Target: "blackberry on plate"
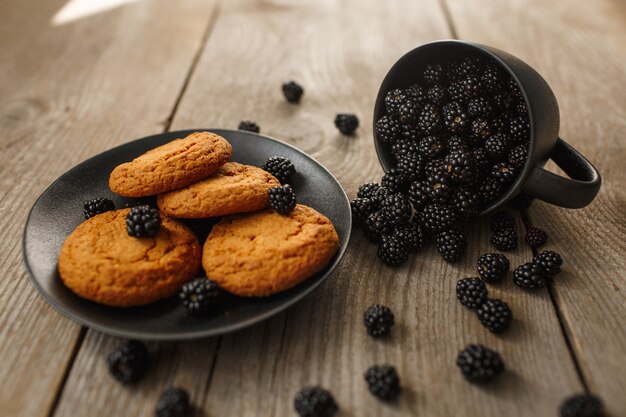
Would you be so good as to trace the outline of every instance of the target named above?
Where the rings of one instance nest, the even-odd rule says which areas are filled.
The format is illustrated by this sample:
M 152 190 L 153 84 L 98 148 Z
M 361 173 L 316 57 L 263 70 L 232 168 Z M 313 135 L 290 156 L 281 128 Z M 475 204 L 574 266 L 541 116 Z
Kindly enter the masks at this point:
M 332 417 L 338 412 L 338 406 L 332 394 L 327 390 L 318 386 L 307 387 L 298 392 L 294 399 L 294 408 L 300 417 Z
M 286 99 L 290 103 L 298 103 L 303 95 L 304 91 L 302 87 L 294 81 L 290 81 L 282 84 L 282 91 Z
M 513 282 L 518 286 L 525 289 L 534 289 L 543 287 L 546 283 L 546 274 L 541 267 L 530 262 L 528 262 L 517 267 L 514 271 Z
M 381 210 L 369 215 L 365 223 L 365 233 L 368 239 L 373 242 L 379 242 L 383 234 L 388 234 L 392 232 L 395 227 L 395 223 L 386 215 L 385 211 Z
M 282 184 L 288 183 L 293 175 L 295 175 L 296 171 L 295 167 L 292 162 L 288 159 L 283 157 L 277 156 L 272 156 L 263 164 L 262 169 L 268 172 L 278 179 Z
M 448 179 L 448 177 L 440 174 L 435 174 L 437 175 L 427 176 L 426 182 L 428 189 L 429 196 L 432 201 L 436 203 L 448 203 L 451 199 L 455 192 L 455 188 Z
M 358 197 L 351 201 L 351 208 L 353 216 L 356 221 L 356 225 L 359 226 L 364 225 L 369 215 L 378 210 L 378 204 L 373 200 L 369 198 L 364 198 Z
M 133 340 L 128 340 L 108 355 L 107 362 L 108 370 L 114 378 L 123 383 L 130 383 L 138 381 L 144 375 L 148 368 L 149 356 L 147 348 L 143 342 Z
M 518 168 L 524 165 L 526 161 L 528 154 L 528 147 L 526 144 L 522 144 L 515 147 L 509 152 L 508 157 L 508 161 L 511 166 Z
M 491 241 L 493 245 L 497 250 L 504 251 L 510 251 L 515 250 L 518 246 L 518 238 L 515 229 L 508 228 L 510 229 L 499 229 L 492 232 Z
M 543 270 L 546 275 L 551 277 L 559 273 L 563 262 L 561 256 L 557 253 L 553 251 L 544 251 L 539 254 L 533 258 L 533 264 L 539 267 Z
M 530 247 L 535 248 L 539 248 L 547 242 L 548 237 L 547 233 L 543 230 L 535 227 L 532 227 L 527 230 L 526 237 L 526 241 Z
M 490 136 L 494 133 L 491 124 L 489 120 L 483 117 L 478 117 L 473 120 L 471 124 L 471 131 L 473 136 L 478 139 L 478 143 L 482 143 Z
M 492 115 L 493 110 L 491 105 L 488 100 L 484 97 L 477 97 L 470 100 L 467 105 L 467 110 L 470 116 L 475 117 L 488 117 Z
M 432 64 L 427 64 L 425 68 L 423 73 L 423 77 L 424 81 L 428 84 L 435 84 L 443 81 L 445 77 L 444 69 L 442 65 L 438 63 Z
M 401 225 L 396 228 L 395 233 L 399 235 L 399 237 L 402 241 L 406 242 L 410 250 L 419 251 L 425 244 L 426 237 L 423 229 L 417 221 L 413 220 L 407 225 Z
M 426 205 L 419 215 L 420 222 L 426 230 L 432 233 L 437 233 L 450 228 L 458 220 L 458 213 L 451 207 L 447 205 L 434 203 Z
M 509 229 L 515 227 L 515 222 L 513 216 L 508 212 L 504 210 L 501 210 L 491 215 L 490 220 L 490 226 L 492 231 L 503 229 Z
M 448 229 L 437 234 L 436 239 L 436 245 L 440 254 L 445 261 L 449 263 L 453 263 L 458 261 L 466 251 L 467 243 L 466 239 L 463 233 L 455 229 Z
M 468 143 L 466 139 L 462 137 L 457 135 L 454 135 L 449 137 L 447 143 L 447 147 L 449 151 L 464 150 L 468 150 L 469 148 Z
M 191 410 L 188 392 L 181 388 L 167 388 L 161 395 L 157 403 L 155 410 L 155 417 L 184 417 L 188 416 Z
M 520 143 L 525 142 L 529 140 L 529 131 L 530 129 L 529 124 L 528 117 L 524 116 L 515 116 L 510 119 L 509 124 L 509 133 L 513 142 L 517 144 Z
M 84 202 L 83 206 L 85 219 L 88 219 L 96 215 L 109 211 L 115 210 L 115 206 L 113 201 L 109 199 L 103 197 L 99 197 Z
M 571 396 L 564 400 L 559 409 L 559 417 L 605 417 L 604 406 L 600 398 L 592 394 L 585 393 Z
M 508 186 L 517 178 L 517 173 L 515 169 L 506 162 L 501 162 L 492 167 L 491 174 L 490 172 L 491 177 L 495 179 L 503 188 Z
M 480 256 L 477 263 L 477 270 L 480 277 L 487 283 L 496 283 L 500 282 L 504 279 L 510 268 L 510 263 L 508 259 L 505 255 L 497 253 L 487 253 Z
M 461 304 L 466 307 L 475 310 L 488 299 L 488 291 L 484 282 L 477 278 L 463 278 L 458 281 L 456 287 L 456 295 Z
M 438 136 L 426 136 L 419 140 L 418 148 L 418 152 L 425 157 L 429 159 L 433 159 L 437 158 L 441 156 L 445 153 L 446 149 L 446 141 Z
M 439 111 L 434 105 L 426 103 L 419 114 L 417 123 L 419 128 L 423 133 L 427 135 L 435 132 L 439 130 L 442 126 L 442 122 L 441 115 Z
M 476 312 L 482 325 L 488 328 L 493 333 L 500 333 L 505 331 L 509 327 L 513 317 L 512 311 L 506 302 L 498 299 L 489 299 L 477 308 Z
M 461 351 L 457 357 L 456 363 L 466 380 L 473 382 L 486 382 L 500 374 L 506 369 L 500 356 L 497 352 L 487 348 L 482 345 L 475 344 L 471 344 Z
M 413 100 L 407 99 L 399 106 L 398 113 L 398 121 L 402 124 L 407 125 L 411 125 L 415 124 L 418 113 L 420 108 Z
M 371 367 L 366 371 L 365 376 L 369 391 L 378 398 L 385 401 L 392 401 L 401 393 L 400 380 L 396 370 L 393 366 L 387 365 L 376 365 Z
M 238 130 L 247 131 L 255 133 L 259 133 L 260 132 L 260 128 L 258 124 L 253 121 L 245 120 L 244 120 L 240 122 L 238 126 Z
M 386 115 L 380 118 L 377 122 L 375 128 L 376 133 L 376 137 L 383 141 L 391 144 L 395 143 L 400 134 L 400 128 L 397 121 L 394 116 Z
M 427 93 L 424 87 L 418 84 L 414 84 L 408 87 L 406 91 L 407 96 L 413 100 L 418 104 L 423 104 L 427 99 Z
M 376 183 L 365 183 L 360 186 L 357 193 L 357 197 L 362 198 L 371 198 L 375 196 L 376 192 L 380 189 L 380 185 Z
M 185 308 L 191 313 L 195 315 L 204 315 L 214 311 L 218 306 L 223 296 L 222 290 L 218 287 L 217 283 L 206 278 L 202 277 L 193 280 L 184 284 L 179 294 L 179 296 Z
M 139 238 L 150 237 L 154 237 L 158 232 L 161 222 L 159 210 L 148 205 L 141 205 L 131 209 L 126 218 L 126 226 L 128 235 Z
M 394 231 L 390 234 L 382 234 L 380 240 L 377 256 L 386 264 L 392 266 L 397 266 L 405 262 L 408 258 L 410 249 L 410 245 L 405 236 Z
M 422 156 L 416 153 L 417 154 L 410 154 L 402 156 L 398 159 L 398 162 L 396 167 L 398 171 L 405 180 L 410 181 L 414 181 L 418 179 L 422 176 L 424 170 L 425 162 Z
M 282 185 L 284 186 L 270 188 L 268 192 L 269 196 L 269 201 L 270 205 L 274 210 L 280 214 L 285 215 L 289 214 L 296 206 L 296 198 L 295 194 L 293 190 L 289 184 Z
M 482 183 L 479 188 L 479 193 L 482 203 L 484 207 L 488 206 L 489 204 L 499 198 L 501 194 L 502 188 L 501 184 L 494 178 L 488 177 Z
M 458 189 L 452 199 L 451 204 L 458 214 L 461 219 L 467 220 L 478 215 L 480 202 L 480 196 L 476 192 L 469 188 L 462 187 Z
M 396 89 L 389 91 L 386 95 L 384 100 L 388 114 L 392 115 L 396 115 L 399 111 L 399 109 L 403 102 L 407 99 L 407 95 L 404 90 L 400 89 Z
M 462 105 L 457 101 L 452 101 L 443 106 L 442 111 L 445 126 L 449 132 L 454 134 L 461 133 L 465 132 L 469 125 L 469 117 Z
M 366 309 L 364 316 L 364 323 L 368 334 L 373 337 L 381 337 L 389 334 L 394 324 L 394 313 L 387 307 L 379 304 L 375 304 Z
M 420 210 L 429 203 L 431 202 L 427 183 L 423 181 L 414 181 L 410 186 L 407 193 L 409 200 L 413 206 L 415 210 L 419 211 Z
M 454 181 L 458 183 L 465 183 L 463 184 L 471 183 L 475 177 L 475 173 L 472 154 L 466 151 L 460 150 L 451 151 L 444 159 L 444 162 L 448 176 Z
M 489 158 L 495 161 L 501 160 L 508 151 L 510 144 L 510 140 L 506 134 L 502 133 L 497 133 L 487 138 L 484 144 L 484 148 Z
M 336 116 L 334 121 L 335 125 L 340 132 L 345 135 L 352 135 L 359 125 L 359 120 L 357 116 L 353 114 L 347 113 L 340 113 L 336 115 Z
M 469 100 L 481 94 L 480 84 L 477 78 L 469 74 L 468 76 L 461 80 L 460 83 L 463 94 L 466 100 Z
M 403 191 L 405 186 L 405 181 L 403 177 L 399 171 L 395 168 L 391 168 L 388 172 L 385 173 L 381 179 L 381 183 L 382 187 L 386 187 L 392 192 L 396 192 Z
M 438 105 L 442 105 L 446 101 L 447 97 L 446 89 L 440 84 L 436 84 L 429 88 L 427 92 L 427 97 L 430 102 Z
M 382 209 L 386 211 L 387 216 L 397 224 L 403 224 L 408 222 L 412 214 L 412 207 L 408 197 L 400 193 L 396 193 L 389 196 L 382 201 Z

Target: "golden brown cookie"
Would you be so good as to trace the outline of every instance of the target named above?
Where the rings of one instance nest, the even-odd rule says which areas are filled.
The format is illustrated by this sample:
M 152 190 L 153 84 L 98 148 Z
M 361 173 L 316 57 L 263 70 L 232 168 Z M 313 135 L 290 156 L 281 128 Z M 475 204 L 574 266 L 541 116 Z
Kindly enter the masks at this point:
M 149 151 L 131 161 L 118 166 L 110 173 L 109 186 L 112 191 L 127 197 L 137 197 L 154 195 L 187 186 L 214 173 L 217 169 L 230 159 L 232 152 L 232 147 L 223 137 L 209 132 L 197 132 L 191 134 L 183 139 L 177 139 Z
M 147 304 L 175 294 L 185 282 L 194 277 L 200 265 L 200 246 L 194 234 L 179 222 L 163 216 L 160 230 L 154 238 L 136 238 L 128 236 L 125 223 L 129 208 L 104 213 L 94 216 L 77 227 L 64 242 L 59 259 L 58 268 L 61 278 L 67 287 L 81 297 L 100 303 L 113 306 L 126 307 Z
M 267 296 L 287 289 L 305 280 L 324 268 L 339 248 L 339 239 L 334 227 L 330 220 L 310 207 L 298 204 L 290 215 L 284 216 L 270 210 L 247 214 L 226 217 L 213 227 L 204 245 L 202 259 L 202 263 L 207 276 L 225 290 L 239 296 Z
M 216 173 L 205 179 L 181 189 L 159 195 L 157 202 L 160 210 L 167 215 L 178 218 L 202 218 L 255 211 L 269 207 L 268 189 L 275 187 L 280 187 L 280 183 L 274 176 L 260 168 L 233 162 L 228 162 L 218 169 Z

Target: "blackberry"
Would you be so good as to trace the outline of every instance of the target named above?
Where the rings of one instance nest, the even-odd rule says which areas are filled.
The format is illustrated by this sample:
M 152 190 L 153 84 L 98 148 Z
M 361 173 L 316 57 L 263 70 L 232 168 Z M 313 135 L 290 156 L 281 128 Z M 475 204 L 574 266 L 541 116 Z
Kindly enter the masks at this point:
M 466 251 L 467 243 L 466 239 L 463 233 L 455 229 L 449 229 L 437 234 L 436 239 L 436 245 L 439 252 L 442 257 L 446 262 L 453 263 L 458 261 Z
M 359 125 L 359 120 L 357 116 L 353 114 L 347 113 L 338 113 L 335 118 L 334 123 L 338 130 L 344 135 L 352 135 Z
M 292 162 L 288 159 L 283 157 L 277 156 L 272 156 L 263 164 L 262 169 L 268 172 L 278 179 L 282 184 L 289 183 L 292 176 L 295 175 L 296 171 L 295 167 Z
M 407 193 L 409 200 L 413 206 L 415 210 L 421 210 L 427 203 L 431 202 L 427 183 L 423 181 L 414 181 L 410 186 Z
M 426 230 L 432 233 L 437 233 L 449 228 L 458 220 L 458 214 L 451 206 L 440 204 L 430 204 L 425 206 L 421 213 L 419 215 L 420 222 Z
M 501 186 L 496 179 L 492 178 L 486 178 L 484 182 L 480 185 L 479 190 L 479 194 L 481 198 L 482 203 L 484 207 L 488 206 L 488 205 L 499 197 L 501 193 Z
M 458 183 L 465 183 L 463 184 L 471 183 L 475 177 L 475 172 L 472 158 L 471 157 L 471 153 L 461 150 L 453 150 L 444 158 L 444 162 L 447 174 L 449 178 Z
M 403 102 L 407 99 L 407 95 L 404 90 L 400 89 L 395 89 L 388 92 L 385 97 L 384 101 L 386 106 L 387 112 L 390 115 L 395 115 L 399 113 L 399 109 Z
M 161 395 L 157 403 L 155 410 L 155 417 L 185 417 L 189 415 L 191 406 L 190 408 L 189 396 L 186 390 L 179 388 L 167 388 Z
M 384 174 L 381 180 L 381 186 L 388 188 L 392 192 L 396 192 L 403 191 L 404 187 L 405 187 L 405 183 L 404 179 L 399 171 L 395 168 L 391 168 L 388 172 Z
M 108 369 L 111 375 L 120 382 L 126 384 L 136 382 L 144 375 L 148 368 L 149 356 L 147 348 L 144 343 L 133 340 L 129 340 L 110 353 L 107 359 L 107 363 Z
M 458 188 L 452 199 L 451 205 L 452 205 L 459 215 L 461 219 L 467 220 L 478 215 L 480 202 L 480 198 L 478 194 L 469 188 Z
M 418 104 L 423 104 L 427 99 L 427 95 L 426 91 L 421 85 L 417 84 L 413 84 L 405 91 L 409 98 L 410 98 Z
M 460 81 L 453 81 L 448 85 L 447 89 L 447 93 L 451 101 L 455 101 L 459 102 L 465 100 L 465 96 L 464 89 Z
M 495 179 L 500 184 L 502 188 L 507 187 L 516 179 L 517 173 L 515 169 L 506 162 L 502 162 L 492 167 L 491 173 L 491 177 Z
M 500 282 L 504 279 L 510 268 L 510 263 L 508 259 L 505 255 L 497 253 L 486 253 L 479 257 L 477 264 L 477 270 L 480 277 L 487 283 L 496 283 Z
M 525 194 L 519 194 L 519 195 L 512 199 L 510 202 L 511 207 L 515 208 L 519 210 L 528 209 L 532 204 L 534 200 L 534 198 L 529 195 Z
M 458 62 L 456 61 L 449 61 L 444 63 L 443 68 L 445 77 L 450 81 L 454 81 L 458 79 L 459 75 L 458 70 Z
M 528 117 L 524 116 L 515 116 L 510 119 L 509 124 L 509 134 L 513 142 L 517 144 L 528 141 L 529 139 L 529 133 L 530 129 L 529 124 Z
M 148 205 L 143 205 L 132 208 L 128 214 L 126 220 L 127 235 L 139 238 L 150 237 L 154 237 L 158 232 L 161 222 L 159 210 Z
M 333 417 L 338 411 L 338 406 L 332 394 L 327 390 L 318 386 L 307 387 L 299 391 L 294 398 L 294 410 L 302 417 Z
M 395 232 L 400 240 L 406 242 L 410 250 L 418 251 L 424 246 L 426 237 L 424 232 L 420 224 L 416 221 L 412 221 L 407 225 L 401 225 L 396 228 Z
M 493 129 L 495 133 L 503 133 L 508 136 L 510 121 L 512 117 L 511 113 L 504 111 L 497 116 L 491 119 Z M 498 110 L 501 111 L 503 110 Z
M 366 309 L 364 316 L 364 322 L 367 332 L 370 336 L 378 338 L 389 334 L 394 324 L 394 313 L 387 307 L 379 304 L 375 304 Z
M 412 214 L 412 207 L 408 197 L 407 197 L 401 193 L 395 193 L 385 198 L 382 203 L 382 208 L 388 217 L 393 220 L 395 224 L 404 224 L 408 222 Z
M 481 345 L 471 344 L 461 351 L 457 357 L 456 363 L 466 380 L 473 382 L 486 382 L 500 374 L 505 370 L 504 364 L 499 354 L 495 351 L 489 349 Z
M 369 391 L 375 396 L 384 401 L 393 401 L 401 392 L 400 381 L 396 370 L 393 366 L 387 365 L 378 365 L 370 367 L 366 372 L 365 377 Z
M 424 81 L 428 84 L 434 84 L 442 82 L 445 78 L 445 74 L 443 66 L 438 63 L 433 64 L 427 64 L 425 68 L 423 73 L 423 77 Z
M 480 71 L 482 69 L 482 65 L 480 59 L 471 57 L 466 57 L 461 60 L 457 65 L 457 69 L 456 70 L 459 77 L 464 77 L 477 75 Z
M 484 148 L 489 158 L 495 161 L 501 160 L 504 156 L 508 150 L 510 146 L 510 140 L 506 134 L 502 133 L 497 133 L 487 138 L 484 144 Z
M 425 168 L 425 175 L 430 176 L 445 175 L 445 167 L 443 159 L 432 159 L 426 163 Z
M 419 114 L 417 123 L 419 128 L 423 133 L 427 135 L 437 131 L 441 128 L 442 122 L 441 115 L 439 111 L 435 106 L 430 104 L 426 104 L 423 108 Z
M 534 289 L 543 287 L 546 283 L 546 274 L 542 268 L 538 265 L 533 264 L 532 262 L 528 262 L 517 267 L 514 272 L 513 282 L 518 286 L 525 289 Z
M 475 117 L 488 117 L 492 115 L 493 110 L 488 100 L 484 97 L 476 97 L 468 102 L 467 106 L 467 110 L 470 116 Z
M 449 182 L 448 177 L 440 174 L 436 174 L 438 175 L 428 176 L 426 180 L 428 195 L 431 201 L 438 203 L 448 203 L 456 191 L 452 184 Z
M 528 154 L 528 148 L 526 144 L 522 144 L 515 147 L 509 152 L 508 157 L 508 161 L 511 166 L 515 168 L 519 168 L 525 164 Z
M 469 148 L 468 144 L 466 139 L 462 137 L 457 135 L 453 135 L 448 138 L 447 145 L 449 151 L 456 151 L 463 150 L 467 151 Z
M 289 184 L 282 185 L 284 186 L 270 188 L 268 192 L 269 196 L 269 201 L 270 205 L 274 210 L 280 214 L 285 215 L 289 214 L 295 208 L 296 204 L 296 198 L 295 194 L 293 190 Z
M 397 141 L 403 141 L 409 143 L 417 142 L 419 135 L 419 131 L 417 127 L 411 124 L 400 124 L 400 135 Z
M 538 248 L 545 244 L 548 238 L 547 234 L 543 229 L 532 227 L 527 230 L 526 237 L 526 241 L 528 245 L 532 248 Z
M 395 225 L 393 221 L 388 218 L 385 212 L 382 210 L 373 213 L 369 215 L 365 223 L 365 232 L 368 239 L 373 242 L 378 242 L 383 234 L 387 234 L 391 233 L 394 229 Z
M 400 128 L 397 121 L 394 117 L 395 116 L 385 115 L 378 120 L 375 127 L 376 137 L 381 140 L 387 143 L 394 144 L 399 136 L 400 134 Z
M 488 300 L 488 291 L 484 282 L 477 278 L 463 278 L 458 281 L 456 287 L 456 295 L 461 304 L 466 307 L 475 310 Z
M 418 152 L 425 157 L 429 159 L 434 159 L 444 154 L 446 150 L 446 141 L 438 136 L 425 136 L 419 141 L 418 148 Z
M 504 210 L 501 210 L 491 215 L 490 220 L 490 226 L 492 231 L 503 229 L 510 229 L 515 227 L 515 222 L 513 216 L 508 212 Z
M 454 134 L 458 133 L 462 133 L 466 131 L 469 125 L 469 117 L 464 109 L 461 104 L 457 101 L 452 101 L 445 105 L 442 109 L 444 123 L 448 131 Z
M 559 411 L 559 417 L 605 417 L 604 406 L 600 398 L 592 394 L 579 394 L 566 398 L 560 406 Z
M 379 206 L 375 201 L 369 198 L 364 198 L 358 197 L 351 201 L 351 208 L 354 219 L 356 220 L 355 224 L 358 228 L 358 226 L 363 226 L 370 214 L 378 210 Z
M 211 312 L 215 310 L 221 301 L 223 294 L 217 283 L 206 278 L 197 278 L 184 284 L 179 294 L 179 296 L 185 308 L 191 313 L 195 315 L 203 315 Z
M 397 160 L 401 159 L 402 157 L 407 156 L 413 155 L 418 153 L 418 144 L 411 140 L 399 140 L 398 142 L 392 145 L 392 153 Z
M 514 107 L 518 115 L 522 116 L 527 117 L 528 115 L 527 107 L 525 102 L 523 99 L 519 99 L 514 105 Z
M 384 199 L 393 194 L 395 194 L 389 188 L 382 186 L 372 194 L 371 199 L 373 200 L 380 206 L 384 200 Z
M 511 251 L 516 249 L 518 245 L 517 233 L 516 233 L 515 229 L 498 229 L 493 232 L 491 237 L 491 241 L 493 245 L 497 250 L 504 251 Z
M 480 183 L 482 178 L 487 171 L 490 165 L 490 162 L 484 149 L 482 148 L 477 148 L 472 151 L 472 158 L 474 162 L 475 170 L 476 174 L 476 178 L 475 182 Z
M 513 102 L 513 97 L 509 93 L 504 91 L 500 91 L 495 93 L 492 97 L 492 102 L 497 109 L 501 111 L 508 110 L 512 106 Z
M 519 99 L 523 99 L 523 96 L 517 82 L 513 77 L 509 77 L 507 81 L 507 86 L 510 94 L 515 98 Z
M 290 81 L 282 84 L 282 91 L 286 99 L 290 103 L 298 103 L 300 100 L 304 92 L 303 88 L 300 85 L 293 81 Z
M 484 142 L 487 138 L 493 134 L 493 130 L 491 124 L 488 119 L 483 117 L 479 117 L 474 119 L 471 125 L 471 131 L 473 136 L 477 139 L 478 143 Z
M 113 201 L 109 199 L 102 197 L 98 197 L 84 202 L 83 206 L 85 219 L 88 219 L 96 215 L 109 211 L 115 210 L 115 206 Z
M 360 198 L 370 198 L 374 197 L 377 192 L 380 188 L 380 185 L 376 183 L 365 183 L 360 186 L 357 193 L 357 197 Z
M 489 299 L 479 306 L 476 312 L 482 325 L 488 328 L 493 333 L 501 333 L 508 329 L 513 318 L 513 315 L 511 310 L 507 303 L 498 299 Z
M 391 234 L 383 234 L 381 237 L 378 249 L 378 257 L 386 264 L 392 266 L 398 266 L 407 260 L 410 250 L 409 243 L 405 241 L 404 235 L 399 235 L 395 232 Z
M 423 174 L 425 162 L 421 155 L 417 154 L 411 154 L 405 155 L 399 158 L 396 168 L 402 177 L 407 181 L 414 181 L 420 178 Z
M 253 121 L 245 120 L 244 120 L 240 122 L 238 126 L 238 130 L 247 131 L 255 133 L 260 133 L 260 128 L 258 124 Z
M 491 64 L 486 65 L 484 71 L 480 74 L 479 80 L 481 87 L 484 91 L 493 93 L 499 90 L 502 86 L 500 79 L 500 72 L 498 68 L 495 64 Z
M 440 84 L 436 84 L 429 88 L 427 92 L 427 97 L 430 102 L 438 105 L 442 105 L 446 101 L 447 97 L 446 89 Z
M 461 88 L 464 96 L 466 100 L 472 99 L 472 98 L 476 97 L 481 94 L 480 84 L 477 78 L 470 75 L 460 81 Z
M 539 254 L 533 258 L 533 264 L 541 268 L 546 275 L 550 277 L 560 273 L 562 263 L 563 263 L 561 256 L 557 253 L 553 251 L 544 251 Z
M 414 125 L 416 121 L 417 116 L 419 112 L 420 108 L 413 100 L 407 99 L 399 106 L 398 113 L 398 120 L 400 124 L 407 125 Z

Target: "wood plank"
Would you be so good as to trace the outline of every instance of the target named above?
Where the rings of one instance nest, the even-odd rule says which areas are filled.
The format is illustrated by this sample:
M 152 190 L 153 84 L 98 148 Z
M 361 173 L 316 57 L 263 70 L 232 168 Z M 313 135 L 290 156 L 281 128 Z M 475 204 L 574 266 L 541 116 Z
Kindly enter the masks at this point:
M 539 71 L 552 87 L 559 101 L 561 113 L 561 136 L 591 160 L 602 174 L 604 183 L 596 201 L 583 210 L 566 210 L 538 202 L 528 211 L 531 223 L 546 230 L 551 238 L 547 247 L 560 253 L 564 259 L 564 271 L 554 282 L 555 296 L 589 389 L 601 396 L 607 404 L 610 415 L 626 415 L 626 361 L 626 329 L 622 321 L 626 313 L 625 283 L 626 269 L 626 219 L 624 212 L 626 198 L 624 161 L 626 157 L 626 92 L 626 50 L 625 3 L 606 0 L 583 2 L 553 1 L 508 2 L 494 1 L 476 3 L 456 0 L 447 0 L 459 36 L 507 50 L 525 60 Z
M 68 168 L 94 154 L 130 139 L 162 130 L 180 91 L 207 24 L 214 3 L 197 0 L 136 2 L 59 26 L 52 26 L 51 19 L 67 0 L 22 2 L 15 0 L 5 0 L 0 3 L 0 248 L 3 255 L 0 259 L 0 355 L 0 377 L 8 382 L 0 392 L 3 416 L 47 416 L 72 359 L 80 328 L 51 309 L 35 292 L 28 282 L 21 260 L 21 234 L 28 210 L 45 187 Z

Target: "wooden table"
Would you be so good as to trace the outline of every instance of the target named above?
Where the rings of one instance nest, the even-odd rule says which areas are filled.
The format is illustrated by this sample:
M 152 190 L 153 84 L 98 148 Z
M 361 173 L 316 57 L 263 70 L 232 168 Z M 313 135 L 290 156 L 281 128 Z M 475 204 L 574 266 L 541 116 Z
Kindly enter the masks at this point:
M 333 391 L 344 416 L 553 416 L 565 395 L 589 390 L 602 396 L 611 416 L 626 416 L 626 336 L 625 331 L 626 151 L 626 2 L 615 0 L 578 1 L 450 0 L 394 1 L 366 0 L 318 1 L 268 0 L 263 1 L 139 0 L 77 18 L 58 13 L 68 0 L 0 0 L 0 405 L 2 416 L 150 416 L 160 392 L 169 385 L 185 386 L 197 408 L 196 416 L 291 416 L 293 395 L 302 385 L 321 384 Z M 332 170 L 352 198 L 361 183 L 378 180 L 382 173 L 372 145 L 371 115 L 378 86 L 390 65 L 405 52 L 423 42 L 445 38 L 473 40 L 510 51 L 535 67 L 553 87 L 562 109 L 561 134 L 595 163 L 605 180 L 596 202 L 582 210 L 564 210 L 539 202 L 517 220 L 519 228 L 538 225 L 550 233 L 549 248 L 560 252 L 565 260 L 564 272 L 548 288 L 528 294 L 507 283 L 490 291 L 510 304 L 517 318 L 509 332 L 499 337 L 488 333 L 453 297 L 456 279 L 473 274 L 477 256 L 491 249 L 485 221 L 472 227 L 468 254 L 459 265 L 444 264 L 432 246 L 398 269 L 387 268 L 375 258 L 376 247 L 356 231 L 340 267 L 319 290 L 289 310 L 253 327 L 221 337 L 182 343 L 148 343 L 154 363 L 144 381 L 129 389 L 108 376 L 104 358 L 120 341 L 78 325 L 51 309 L 29 284 L 21 259 L 21 234 L 29 208 L 49 183 L 78 162 L 128 140 L 163 131 L 201 127 L 235 128 L 241 119 L 255 119 L 266 133 L 303 149 Z M 458 351 L 467 343 L 480 342 L 501 351 L 509 371 L 495 384 L 482 388 L 464 382 L 453 362 Z M 397 405 L 386 405 L 368 395 L 362 374 L 369 365 L 386 362 L 397 366 L 405 389 Z M 376 301 L 393 307 L 398 323 L 390 340 L 374 340 L 363 332 L 362 311 Z M 356 112 L 363 122 L 355 138 L 341 137 L 332 123 L 336 112 Z M 301 106 L 288 105 L 280 95 L 281 82 L 295 78 L 307 89 Z M 531 251 L 524 247 L 511 255 L 514 266 L 531 258 Z

